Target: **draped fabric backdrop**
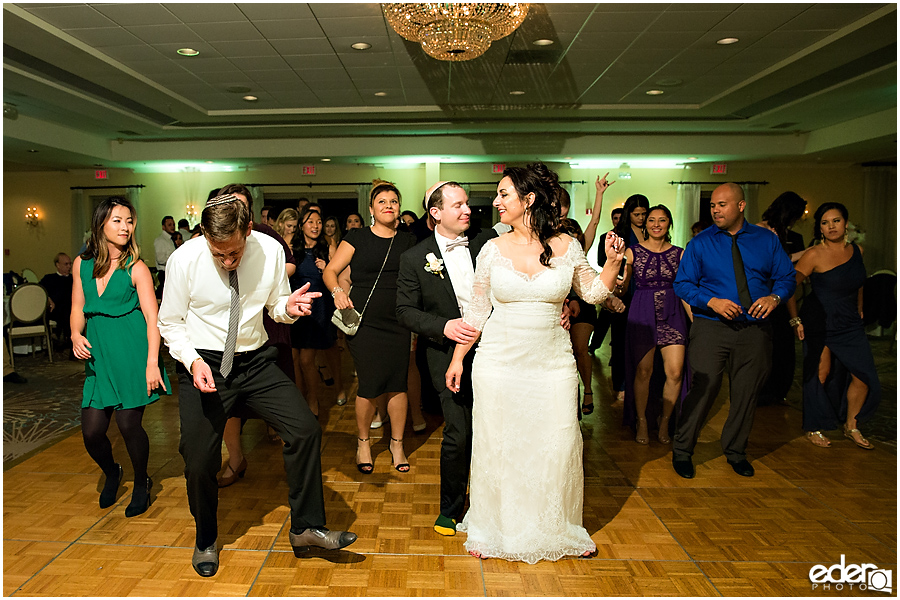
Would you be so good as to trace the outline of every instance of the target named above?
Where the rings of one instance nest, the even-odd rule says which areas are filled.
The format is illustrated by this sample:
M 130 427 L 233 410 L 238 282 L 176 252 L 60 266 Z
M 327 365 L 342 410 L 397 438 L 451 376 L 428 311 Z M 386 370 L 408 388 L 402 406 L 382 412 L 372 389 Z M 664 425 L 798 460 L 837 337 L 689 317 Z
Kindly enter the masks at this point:
M 897 266 L 896 258 L 897 230 L 897 172 L 895 166 L 875 166 L 873 167 L 864 167 L 864 194 L 863 201 L 864 211 L 862 215 L 850 214 L 850 221 L 856 223 L 866 235 L 865 240 L 862 244 L 865 248 L 864 261 L 870 275 L 880 269 L 889 269 L 896 272 Z
M 743 191 L 746 204 L 744 215 L 745 220 L 752 224 L 760 222 L 761 215 L 763 211 L 758 205 L 758 200 L 759 184 L 744 183 L 740 185 Z
M 371 188 L 371 184 L 362 184 L 356 186 L 356 188 L 358 199 L 358 211 L 363 217 L 363 225 L 367 226 L 369 223 L 368 217 L 369 213 L 369 195 Z
M 699 220 L 699 205 L 701 188 L 700 184 L 681 183 L 677 187 L 675 204 L 673 215 L 674 227 L 672 231 L 673 244 L 683 248 L 691 238 L 691 226 Z
M 262 207 L 265 203 L 264 186 L 255 186 L 250 188 L 252 198 L 253 211 L 258 215 Z M 250 215 L 255 222 L 257 219 L 256 215 Z
M 141 220 L 143 213 L 140 200 L 142 188 L 136 187 L 129 187 L 125 189 L 124 197 L 135 207 L 139 222 Z M 136 227 L 134 233 L 135 240 L 140 248 L 143 249 L 144 245 L 142 241 L 141 229 Z M 180 217 L 175 216 L 176 224 L 179 218 Z M 152 247 L 152 241 L 150 243 Z M 142 250 L 142 256 L 144 254 Z
M 70 191 L 72 195 L 71 212 L 71 257 L 74 259 L 84 242 L 85 232 L 89 230 L 90 222 L 85 205 L 84 194 L 84 190 L 78 189 L 74 189 Z

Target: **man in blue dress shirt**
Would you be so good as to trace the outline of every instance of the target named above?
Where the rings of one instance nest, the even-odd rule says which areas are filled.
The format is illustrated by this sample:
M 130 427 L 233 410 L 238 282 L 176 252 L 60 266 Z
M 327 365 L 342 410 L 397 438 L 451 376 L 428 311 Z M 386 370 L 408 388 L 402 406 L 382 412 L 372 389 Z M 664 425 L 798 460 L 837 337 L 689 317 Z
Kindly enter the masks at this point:
M 754 475 L 754 469 L 747 459 L 745 451 L 755 412 L 758 391 L 768 376 L 772 343 L 768 317 L 781 302 L 791 297 L 796 287 L 794 269 L 774 233 L 745 221 L 743 214 L 745 203 L 742 189 L 732 182 L 715 188 L 711 198 L 711 214 L 715 224 L 698 234 L 686 246 L 674 284 L 675 293 L 691 306 L 693 318 L 688 348 L 690 365 L 693 373 L 690 390 L 682 404 L 673 441 L 673 467 L 680 476 L 690 479 L 695 475 L 691 457 L 701 429 L 720 389 L 724 368 L 729 367 L 730 391 L 730 408 L 721 436 L 721 444 L 727 460 L 737 474 L 749 477 Z

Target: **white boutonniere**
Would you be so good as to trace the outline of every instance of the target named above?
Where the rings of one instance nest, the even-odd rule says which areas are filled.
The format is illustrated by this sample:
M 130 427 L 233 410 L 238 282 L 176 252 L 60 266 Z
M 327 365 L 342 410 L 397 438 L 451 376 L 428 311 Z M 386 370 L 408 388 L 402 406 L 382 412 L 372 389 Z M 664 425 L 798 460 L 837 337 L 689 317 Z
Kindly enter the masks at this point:
M 428 272 L 439 275 L 442 279 L 444 278 L 443 273 L 444 268 L 443 265 L 443 260 L 438 258 L 434 253 L 428 253 L 425 258 L 426 258 L 426 264 L 424 268 Z

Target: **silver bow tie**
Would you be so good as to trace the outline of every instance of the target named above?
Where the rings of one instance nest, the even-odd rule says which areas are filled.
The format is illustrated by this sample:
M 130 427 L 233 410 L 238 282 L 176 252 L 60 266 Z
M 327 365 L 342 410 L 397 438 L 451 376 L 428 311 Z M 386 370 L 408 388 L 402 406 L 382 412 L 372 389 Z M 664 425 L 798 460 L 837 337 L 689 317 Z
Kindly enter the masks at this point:
M 469 241 L 466 236 L 447 243 L 446 247 L 446 251 L 449 252 L 458 247 L 468 247 Z

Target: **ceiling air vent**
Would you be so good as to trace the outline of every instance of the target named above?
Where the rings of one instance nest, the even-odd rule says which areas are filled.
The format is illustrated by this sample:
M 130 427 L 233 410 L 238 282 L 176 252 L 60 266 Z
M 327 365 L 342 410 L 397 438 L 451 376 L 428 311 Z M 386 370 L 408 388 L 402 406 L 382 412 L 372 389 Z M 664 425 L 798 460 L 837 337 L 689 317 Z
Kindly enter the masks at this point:
M 530 50 L 514 50 L 510 51 L 507 57 L 506 64 L 511 65 L 525 65 L 548 64 L 554 64 L 558 61 L 560 54 L 560 50 L 544 49 Z
M 787 129 L 792 128 L 798 125 L 798 123 L 796 122 L 785 122 L 777 125 L 774 125 L 769 128 L 774 129 Z

